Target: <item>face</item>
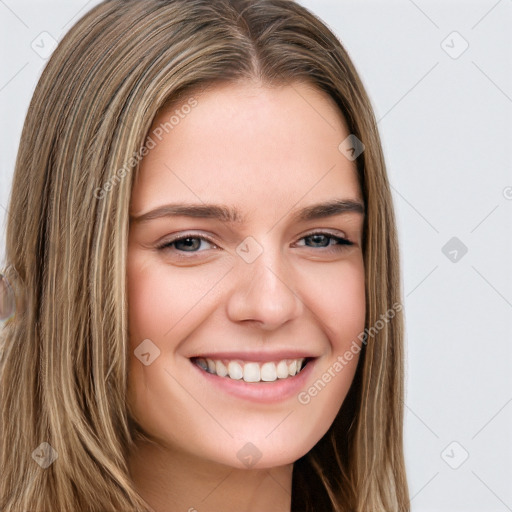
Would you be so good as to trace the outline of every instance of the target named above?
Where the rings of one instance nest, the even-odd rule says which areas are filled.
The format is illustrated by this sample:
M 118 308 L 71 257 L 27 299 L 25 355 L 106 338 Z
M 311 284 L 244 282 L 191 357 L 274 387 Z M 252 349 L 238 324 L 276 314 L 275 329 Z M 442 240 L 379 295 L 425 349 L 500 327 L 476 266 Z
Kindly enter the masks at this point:
M 190 108 L 176 107 L 157 116 L 151 131 L 154 146 L 143 159 L 132 193 L 127 272 L 130 334 L 129 407 L 139 425 L 168 451 L 234 467 L 268 468 L 291 463 L 308 452 L 329 429 L 350 387 L 358 361 L 359 334 L 364 330 L 365 312 L 364 268 L 362 251 L 363 203 L 354 163 L 337 148 L 349 135 L 344 119 L 329 95 L 301 83 L 278 87 L 248 84 L 220 85 L 188 100 Z M 163 130 L 158 128 L 175 114 L 175 119 Z

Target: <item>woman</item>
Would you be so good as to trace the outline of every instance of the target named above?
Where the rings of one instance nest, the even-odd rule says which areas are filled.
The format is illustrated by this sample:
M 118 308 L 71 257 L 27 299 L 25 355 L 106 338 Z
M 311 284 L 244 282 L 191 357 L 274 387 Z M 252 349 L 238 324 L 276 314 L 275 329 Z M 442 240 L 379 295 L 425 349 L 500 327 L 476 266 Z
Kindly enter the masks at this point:
M 5 283 L 14 290 L 18 310 L 3 328 L 0 378 L 3 476 L 0 486 L 0 509 L 8 511 L 180 511 L 409 511 L 402 445 L 403 348 L 398 257 L 394 216 L 380 142 L 371 106 L 348 55 L 326 26 L 301 6 L 289 0 L 148 0 L 107 0 L 88 13 L 61 41 L 41 77 L 27 115 L 15 171 L 8 222 Z

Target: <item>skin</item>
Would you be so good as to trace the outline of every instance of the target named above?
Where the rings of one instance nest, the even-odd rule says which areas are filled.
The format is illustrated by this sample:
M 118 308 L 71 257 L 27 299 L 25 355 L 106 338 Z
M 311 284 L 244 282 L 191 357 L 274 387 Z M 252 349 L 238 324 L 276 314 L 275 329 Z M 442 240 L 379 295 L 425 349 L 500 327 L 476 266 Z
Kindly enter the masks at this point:
M 302 390 L 308 390 L 345 353 L 364 328 L 365 314 L 364 270 L 362 244 L 364 213 L 348 212 L 304 222 L 293 218 L 298 210 L 323 201 L 345 199 L 363 202 L 354 164 L 337 149 L 349 133 L 344 119 L 331 97 L 309 85 L 299 83 L 277 87 L 247 82 L 218 85 L 196 96 L 197 104 L 144 158 L 132 193 L 127 272 L 130 334 L 129 407 L 137 421 L 154 442 L 139 442 L 128 463 L 138 491 L 157 512 L 232 512 L 290 511 L 293 463 L 311 449 L 331 426 L 350 387 L 358 360 L 357 353 L 307 405 L 299 402 L 296 396 L 273 403 L 257 403 L 232 396 L 210 385 L 190 362 L 190 356 L 209 352 L 296 349 L 319 356 Z M 135 218 L 167 203 L 216 204 L 237 207 L 245 218 L 243 224 L 222 222 L 218 219 L 178 216 L 139 221 Z M 133 352 L 147 338 L 161 351 L 151 363 L 145 366 Z M 263 252 L 250 264 L 236 250 L 247 237 L 253 237 Z M 262 456 L 255 465 L 248 466 L 236 453 L 250 441 Z M 190 246 L 179 242 L 160 251 L 157 247 L 179 235 L 207 235 L 213 242 L 193 240 Z M 168 119 L 175 107 L 156 118 L 152 130 Z M 352 245 L 337 244 L 335 236 L 348 239 Z M 327 235 L 312 239 L 308 234 L 328 231 Z

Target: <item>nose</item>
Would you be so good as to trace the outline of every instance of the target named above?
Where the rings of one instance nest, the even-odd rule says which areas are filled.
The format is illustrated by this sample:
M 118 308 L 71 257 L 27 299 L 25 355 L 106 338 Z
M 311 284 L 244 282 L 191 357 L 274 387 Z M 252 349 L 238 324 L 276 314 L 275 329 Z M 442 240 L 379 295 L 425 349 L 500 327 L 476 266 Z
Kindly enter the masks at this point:
M 247 263 L 242 260 L 237 261 L 237 267 L 233 273 L 234 284 L 227 303 L 227 314 L 231 321 L 238 322 L 252 323 L 265 330 L 274 330 L 302 314 L 305 306 L 294 287 L 291 276 L 292 270 L 289 264 L 284 261 L 277 251 L 273 253 L 265 249 L 262 254 L 252 263 Z

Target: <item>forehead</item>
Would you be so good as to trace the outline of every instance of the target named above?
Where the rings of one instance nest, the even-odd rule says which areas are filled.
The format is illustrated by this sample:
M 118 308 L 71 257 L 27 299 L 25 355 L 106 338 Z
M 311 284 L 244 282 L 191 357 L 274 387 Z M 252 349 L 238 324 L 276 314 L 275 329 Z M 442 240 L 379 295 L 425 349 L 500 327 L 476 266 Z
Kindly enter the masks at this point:
M 157 115 L 149 134 L 155 144 L 141 163 L 132 194 L 132 212 L 140 212 L 178 199 L 193 202 L 211 202 L 246 206 L 248 210 L 267 209 L 277 212 L 280 206 L 288 207 L 297 202 L 343 196 L 362 199 L 355 164 L 347 159 L 337 147 L 349 134 L 346 122 L 334 101 L 327 94 L 308 85 L 299 83 L 273 87 L 250 83 L 222 84 L 184 99 Z

